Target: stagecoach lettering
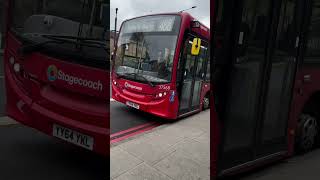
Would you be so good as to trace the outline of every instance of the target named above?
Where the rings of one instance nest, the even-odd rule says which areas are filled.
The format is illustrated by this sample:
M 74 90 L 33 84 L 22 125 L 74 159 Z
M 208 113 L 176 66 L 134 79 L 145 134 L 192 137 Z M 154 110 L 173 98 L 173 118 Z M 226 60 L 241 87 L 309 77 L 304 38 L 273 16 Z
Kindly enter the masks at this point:
M 58 70 L 58 74 L 57 79 L 67 82 L 70 85 L 77 85 L 86 87 L 92 89 L 102 91 L 103 89 L 103 85 L 100 80 L 96 81 L 85 79 L 71 75 L 66 73 L 61 70 Z
M 137 90 L 142 91 L 142 87 L 138 87 L 130 84 L 127 82 L 125 82 L 125 87 L 128 88 L 134 89 Z

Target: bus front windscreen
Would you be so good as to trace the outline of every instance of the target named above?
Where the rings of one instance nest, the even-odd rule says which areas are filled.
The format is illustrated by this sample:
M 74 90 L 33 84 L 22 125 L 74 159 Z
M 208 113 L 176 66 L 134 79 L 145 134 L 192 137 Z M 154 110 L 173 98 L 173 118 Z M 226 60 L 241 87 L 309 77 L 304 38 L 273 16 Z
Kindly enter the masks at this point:
M 17 0 L 13 0 L 11 14 L 12 20 L 10 24 L 11 31 L 22 41 L 24 48 L 22 48 L 23 52 L 28 53 L 39 51 L 48 55 L 63 60 L 71 61 L 75 63 L 97 67 L 106 66 L 108 59 L 109 47 L 107 41 L 109 25 L 109 4 L 102 0 Z
M 171 82 L 173 63 L 176 47 L 180 26 L 181 19 L 179 16 L 169 15 L 159 15 L 155 16 L 150 16 L 142 17 L 126 21 L 123 23 L 119 37 L 117 46 L 117 50 L 114 69 L 116 74 L 126 79 L 145 83 L 146 82 L 154 84 L 163 84 Z

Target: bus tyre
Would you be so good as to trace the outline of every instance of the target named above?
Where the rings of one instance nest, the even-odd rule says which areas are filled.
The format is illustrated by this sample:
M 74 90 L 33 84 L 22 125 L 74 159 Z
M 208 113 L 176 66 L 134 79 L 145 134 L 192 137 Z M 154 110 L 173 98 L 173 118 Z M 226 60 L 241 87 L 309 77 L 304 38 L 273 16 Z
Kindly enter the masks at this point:
M 297 138 L 297 144 L 298 152 L 307 152 L 311 150 L 311 149 L 315 147 L 318 133 L 318 126 L 316 118 L 308 114 L 302 114 L 299 119 L 298 121 Z
M 210 106 L 210 100 L 208 96 L 205 96 L 203 100 L 203 110 L 205 110 L 209 108 Z

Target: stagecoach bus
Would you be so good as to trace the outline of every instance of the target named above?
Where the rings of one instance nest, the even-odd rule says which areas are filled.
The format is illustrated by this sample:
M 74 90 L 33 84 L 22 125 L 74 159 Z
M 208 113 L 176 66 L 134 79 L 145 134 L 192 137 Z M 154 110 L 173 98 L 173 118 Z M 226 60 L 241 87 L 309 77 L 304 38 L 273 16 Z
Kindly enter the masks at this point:
M 209 96 L 210 88 L 210 50 L 209 52 L 210 29 L 205 26 L 195 19 L 189 13 L 178 13 L 158 14 L 139 17 L 127 20 L 122 23 L 113 59 L 112 80 L 112 98 L 115 100 L 133 108 L 167 119 L 176 119 L 209 108 L 210 104 Z
M 7 101 L 6 106 L 7 115 L 25 125 L 36 129 L 47 134 L 77 145 L 84 148 L 106 156 L 109 151 L 108 119 L 109 115 L 109 90 L 108 86 L 109 80 L 108 72 L 109 64 L 109 48 L 107 44 L 107 31 L 109 24 L 109 13 L 108 8 L 109 4 L 101 0 L 88 1 L 84 0 L 52 0 L 48 1 L 42 0 L 25 1 L 21 0 L 10 0 L 6 1 L 7 16 L 6 43 L 4 57 L 4 63 Z
M 212 5 L 215 10 L 212 15 L 213 37 L 212 43 L 213 55 L 212 84 L 214 88 L 211 124 L 211 131 L 212 135 L 211 144 L 212 152 L 211 157 L 212 167 L 211 176 L 223 176 L 230 175 L 272 162 L 292 156 L 296 152 L 308 152 L 319 145 L 320 108 L 320 55 L 319 36 L 320 0 L 307 0 L 215 0 Z

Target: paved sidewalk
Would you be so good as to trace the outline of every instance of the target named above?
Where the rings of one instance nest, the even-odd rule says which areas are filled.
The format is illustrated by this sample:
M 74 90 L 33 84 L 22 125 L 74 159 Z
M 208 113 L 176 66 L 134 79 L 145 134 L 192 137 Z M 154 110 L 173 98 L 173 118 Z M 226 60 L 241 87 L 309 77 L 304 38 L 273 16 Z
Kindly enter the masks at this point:
M 110 179 L 115 180 L 197 180 L 210 179 L 210 111 L 208 110 L 177 122 L 161 126 L 149 132 L 112 146 L 110 156 L 111 164 L 110 171 L 111 175 Z
M 10 118 L 5 116 L 3 117 L 0 116 L 0 126 L 5 126 L 18 124 L 19 123 Z

